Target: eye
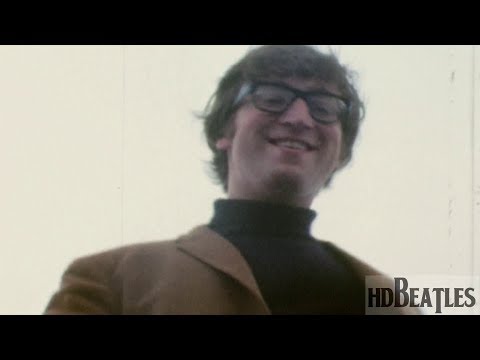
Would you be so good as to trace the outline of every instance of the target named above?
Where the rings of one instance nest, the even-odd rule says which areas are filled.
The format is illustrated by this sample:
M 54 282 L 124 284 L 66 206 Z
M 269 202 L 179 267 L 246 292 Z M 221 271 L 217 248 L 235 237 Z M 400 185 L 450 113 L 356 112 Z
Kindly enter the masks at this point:
M 289 91 L 285 89 L 274 86 L 266 85 L 258 87 L 254 94 L 254 98 L 258 106 L 266 110 L 273 111 L 283 111 L 288 105 L 291 101 L 295 95 Z
M 311 111 L 314 112 L 319 115 L 331 115 L 332 113 L 330 109 L 323 105 L 319 105 L 315 104 L 311 106 Z
M 320 100 L 316 99 L 316 100 L 310 102 L 310 110 L 316 114 L 316 115 L 323 116 L 335 116 L 337 113 L 334 104 L 330 103 L 324 99 L 320 99 Z
M 288 99 L 280 94 L 265 94 L 262 96 L 262 100 L 266 105 L 275 106 L 282 106 L 288 102 Z

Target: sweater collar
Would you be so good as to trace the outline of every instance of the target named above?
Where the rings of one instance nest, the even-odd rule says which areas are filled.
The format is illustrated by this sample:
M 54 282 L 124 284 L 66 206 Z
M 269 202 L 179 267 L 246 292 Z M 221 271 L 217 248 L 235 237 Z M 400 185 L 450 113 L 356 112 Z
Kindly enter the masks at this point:
M 226 199 L 219 199 L 214 202 L 214 214 L 209 225 L 215 229 L 221 230 L 222 233 L 235 233 L 239 232 L 247 234 L 295 235 L 299 235 L 310 236 L 311 225 L 316 216 L 316 212 L 310 209 L 260 201 L 248 200 Z

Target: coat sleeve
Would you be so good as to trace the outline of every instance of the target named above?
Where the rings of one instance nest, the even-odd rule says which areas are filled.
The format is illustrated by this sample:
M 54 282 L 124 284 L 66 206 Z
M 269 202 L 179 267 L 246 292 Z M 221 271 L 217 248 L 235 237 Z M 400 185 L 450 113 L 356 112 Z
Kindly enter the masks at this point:
M 112 284 L 112 275 L 115 267 L 112 257 L 107 253 L 81 258 L 74 261 L 67 268 L 62 277 L 60 287 L 52 297 L 46 307 L 44 314 L 49 315 L 72 314 L 117 314 L 121 313 L 119 297 Z

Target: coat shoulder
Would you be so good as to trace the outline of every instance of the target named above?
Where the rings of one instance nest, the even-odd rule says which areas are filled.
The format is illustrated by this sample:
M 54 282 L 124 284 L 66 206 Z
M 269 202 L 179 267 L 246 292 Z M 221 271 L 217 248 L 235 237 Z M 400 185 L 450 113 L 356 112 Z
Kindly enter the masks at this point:
M 110 314 L 121 313 L 123 305 L 121 300 L 125 281 L 135 283 L 151 270 L 155 270 L 164 265 L 166 259 L 176 259 L 171 255 L 178 252 L 176 245 L 177 238 L 163 241 L 152 241 L 117 247 L 79 257 L 71 261 L 62 275 L 59 289 L 55 292 L 47 305 L 45 314 Z

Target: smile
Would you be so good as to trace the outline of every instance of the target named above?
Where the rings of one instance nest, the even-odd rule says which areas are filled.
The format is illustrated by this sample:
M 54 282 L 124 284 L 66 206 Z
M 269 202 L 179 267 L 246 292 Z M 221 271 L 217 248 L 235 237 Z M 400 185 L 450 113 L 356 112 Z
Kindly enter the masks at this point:
M 295 150 L 306 151 L 311 151 L 316 149 L 315 147 L 308 143 L 302 140 L 296 139 L 269 139 L 268 141 L 269 143 L 278 147 Z

